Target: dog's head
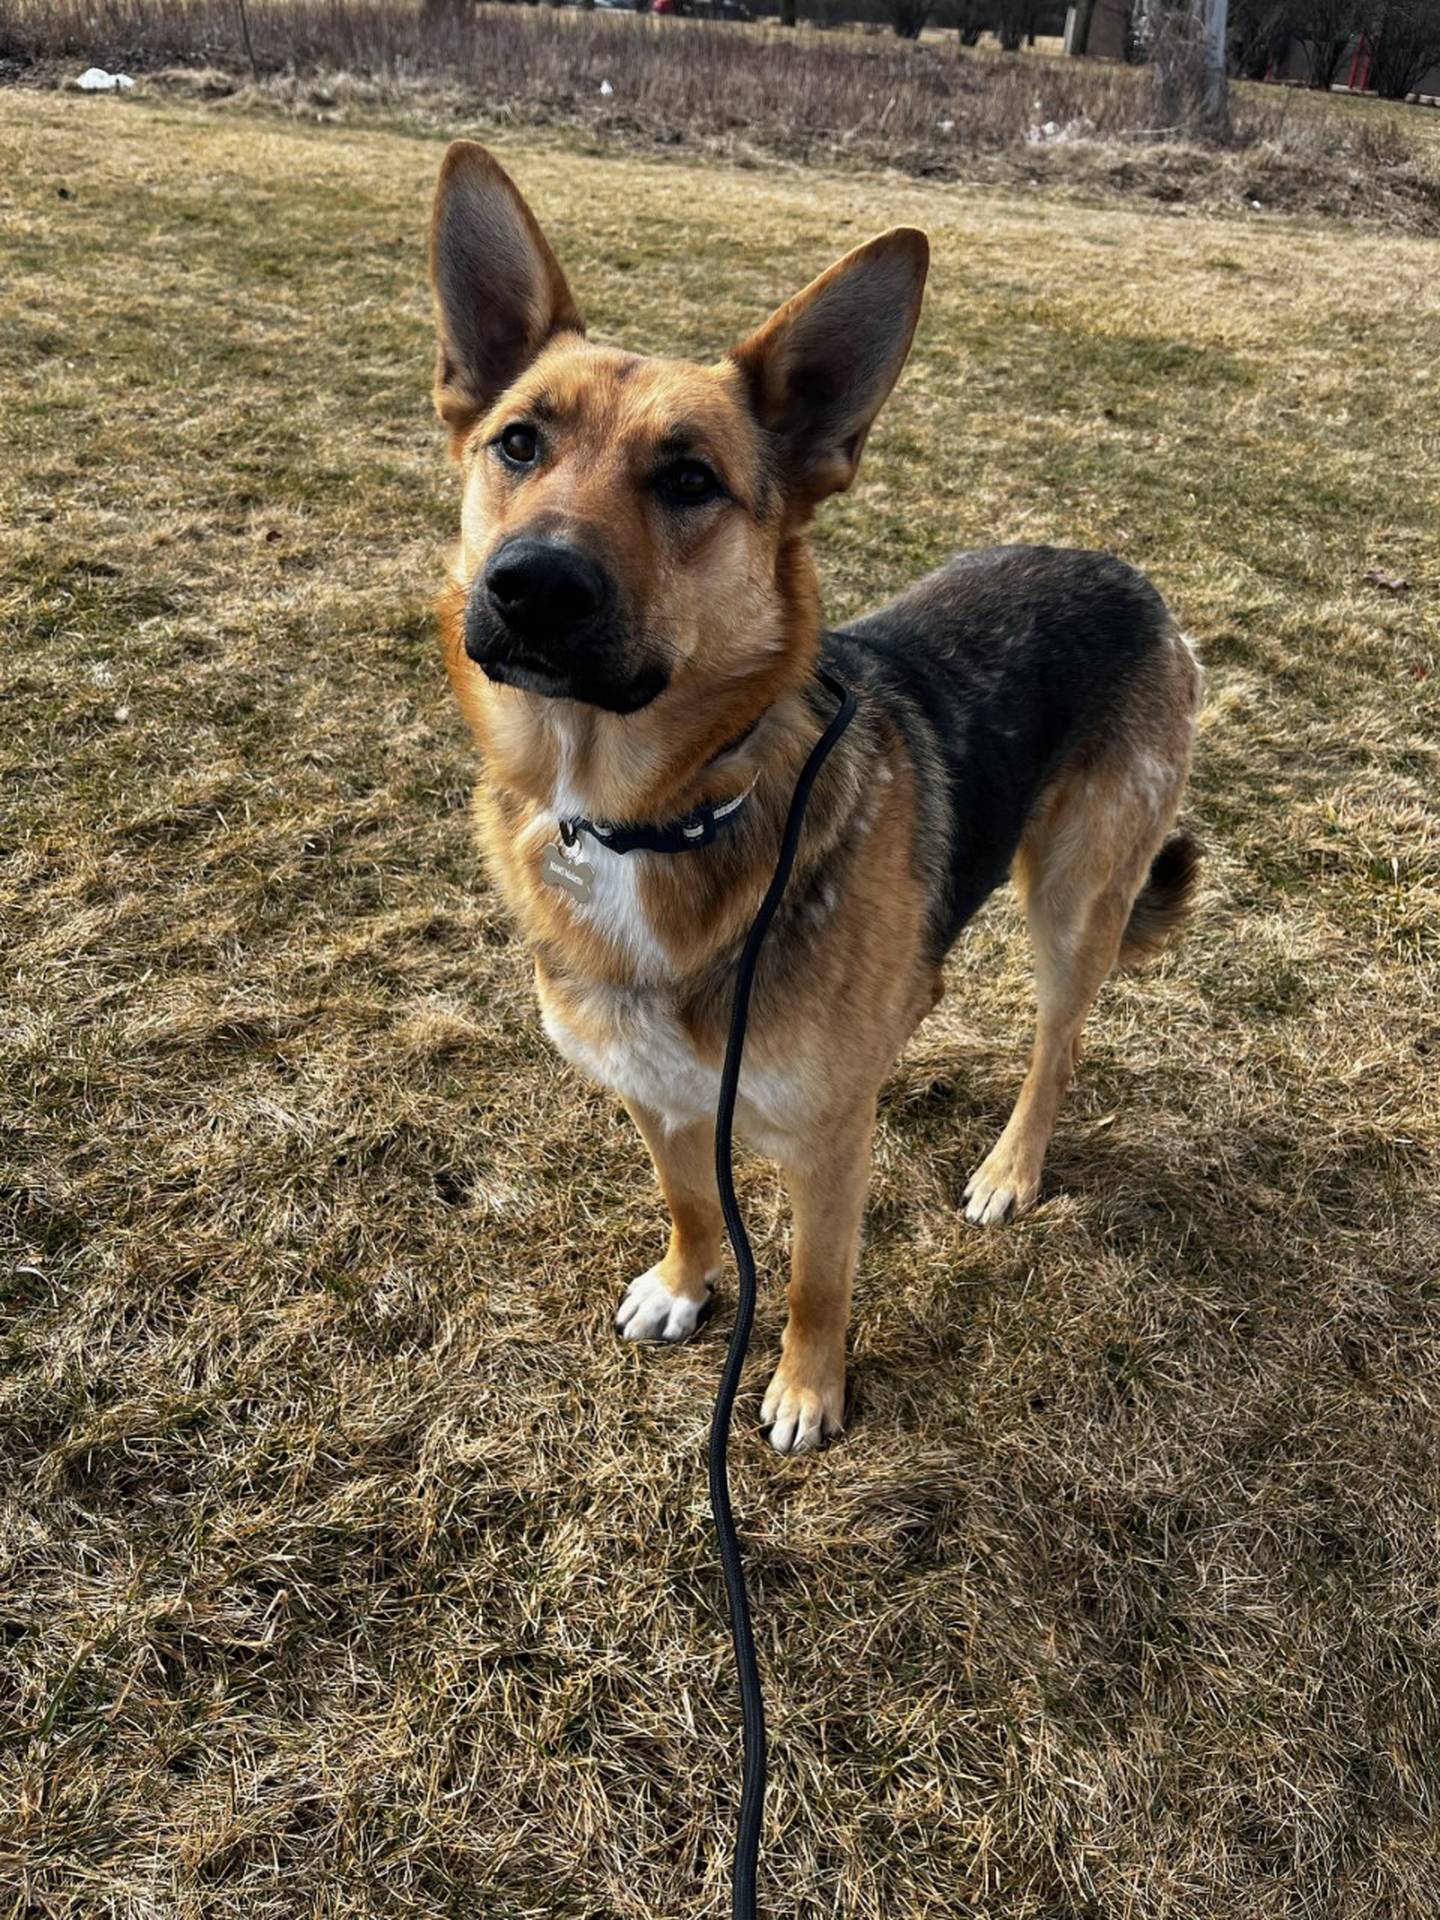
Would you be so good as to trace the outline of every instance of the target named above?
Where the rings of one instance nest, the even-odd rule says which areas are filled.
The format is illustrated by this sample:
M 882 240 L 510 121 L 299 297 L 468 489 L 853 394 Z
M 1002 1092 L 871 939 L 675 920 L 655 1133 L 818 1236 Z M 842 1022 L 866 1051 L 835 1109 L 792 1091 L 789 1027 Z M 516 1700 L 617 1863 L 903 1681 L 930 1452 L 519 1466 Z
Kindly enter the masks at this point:
M 479 144 L 454 142 L 442 164 L 431 230 L 431 272 L 440 345 L 434 398 L 465 476 L 459 568 L 465 650 L 494 682 L 627 714 L 648 705 L 672 685 L 794 684 L 808 671 L 817 623 L 813 579 L 798 540 L 820 499 L 851 485 L 869 429 L 899 375 L 916 325 L 929 256 L 924 234 L 899 227 L 849 253 L 713 367 L 640 356 L 588 343 L 580 310 L 540 226 L 509 177 Z

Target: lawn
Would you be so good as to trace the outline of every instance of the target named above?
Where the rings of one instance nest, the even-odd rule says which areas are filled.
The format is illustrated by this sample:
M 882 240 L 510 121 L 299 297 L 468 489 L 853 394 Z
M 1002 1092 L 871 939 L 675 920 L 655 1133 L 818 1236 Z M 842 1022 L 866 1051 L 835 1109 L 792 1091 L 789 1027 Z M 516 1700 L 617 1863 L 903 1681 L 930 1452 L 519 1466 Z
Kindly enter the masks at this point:
M 625 1116 L 553 1057 L 532 1014 L 527 974 L 466 833 L 471 750 L 448 700 L 428 607 L 457 498 L 431 416 L 422 241 L 439 140 L 376 128 L 315 129 L 222 107 L 1 93 L 0 896 L 5 952 L 3 1423 L 0 1427 L 0 1913 L 21 1920 L 388 1920 L 389 1916 L 651 1920 L 725 1911 L 738 1715 L 701 1456 L 729 1307 L 681 1351 L 634 1350 L 612 1337 L 614 1301 L 662 1244 L 648 1164 Z M 1018 1087 L 1030 1013 L 1026 951 L 1008 898 L 973 926 L 884 1103 L 854 1331 L 855 1416 L 846 1442 L 815 1458 L 777 1459 L 754 1428 L 780 1325 L 784 1223 L 774 1176 L 750 1163 L 743 1188 L 767 1277 L 733 1454 L 774 1733 L 765 1911 L 853 1920 L 1434 1920 L 1440 1783 L 1440 399 L 1436 241 L 1244 212 L 1227 219 L 900 179 L 585 153 L 532 133 L 504 144 L 604 338 L 709 356 L 858 238 L 902 220 L 930 229 L 935 269 L 914 357 L 851 495 L 827 508 L 818 542 L 831 617 L 852 614 L 968 543 L 1040 539 L 1112 547 L 1153 573 L 1207 660 L 1210 691 L 1187 818 L 1206 844 L 1205 893 L 1188 939 L 1153 971 L 1106 988 L 1034 1214 L 988 1235 L 965 1225 L 958 1196 Z
M 393 131 L 428 137 L 459 126 L 516 144 L 563 137 L 577 147 L 772 169 L 777 161 L 1020 188 L 1053 198 L 1150 200 L 1195 212 L 1281 211 L 1363 221 L 1410 234 L 1440 235 L 1440 153 L 1435 114 L 1402 105 L 1243 82 L 1230 88 L 1226 141 L 1188 139 L 1142 66 L 962 46 L 952 27 L 908 43 L 874 25 L 829 32 L 810 21 L 789 32 L 769 20 L 746 25 L 482 0 L 324 0 L 0 0 L 0 80 L 52 88 L 72 83 L 91 61 L 135 79 L 139 99 L 177 95 L 342 127 L 385 121 Z

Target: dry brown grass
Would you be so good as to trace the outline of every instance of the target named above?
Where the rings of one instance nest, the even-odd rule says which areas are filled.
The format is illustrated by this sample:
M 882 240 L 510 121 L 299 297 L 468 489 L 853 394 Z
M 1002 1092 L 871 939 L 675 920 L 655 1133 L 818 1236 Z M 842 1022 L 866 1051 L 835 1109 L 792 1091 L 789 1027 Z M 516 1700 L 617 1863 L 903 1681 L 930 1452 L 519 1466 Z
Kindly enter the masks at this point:
M 13 92 L 0 100 L 3 690 L 5 1346 L 0 1614 L 10 1738 L 0 1759 L 3 1912 L 122 1920 L 719 1915 L 736 1777 L 735 1692 L 704 1494 L 701 1448 L 727 1315 L 681 1352 L 633 1351 L 611 1337 L 613 1301 L 660 1245 L 658 1203 L 629 1123 L 550 1055 L 464 825 L 470 756 L 443 687 L 425 606 L 455 502 L 431 419 L 421 237 L 438 144 L 398 135 Z M 820 544 L 832 615 L 880 598 L 958 545 L 1019 536 L 1112 545 L 1152 570 L 1208 656 L 1212 687 L 1190 812 L 1208 847 L 1208 893 L 1188 941 L 1151 976 L 1107 988 L 1035 1215 L 990 1236 L 966 1228 L 956 1201 L 1016 1089 L 1030 1006 L 1022 940 L 1004 901 L 975 925 L 886 1099 L 858 1301 L 853 1435 L 821 1458 L 777 1460 L 752 1425 L 780 1322 L 783 1230 L 773 1178 L 751 1166 L 744 1186 L 768 1284 L 734 1454 L 775 1734 L 766 1910 L 872 1920 L 1434 1920 L 1440 1697 L 1437 1099 L 1440 864 L 1434 247 L 1265 219 L 1192 220 L 875 179 L 586 157 L 537 143 L 507 147 L 606 336 L 709 353 L 862 233 L 905 219 L 933 232 L 934 289 L 910 371 Z
M 23 74 L 30 84 L 64 84 L 92 61 L 141 76 L 143 85 L 323 120 L 399 124 L 411 130 L 483 130 L 507 138 L 523 127 L 558 127 L 609 149 L 697 150 L 749 165 L 784 160 L 897 169 L 925 177 L 997 180 L 1089 196 L 1145 196 L 1176 206 L 1225 209 L 1251 205 L 1361 218 L 1415 231 L 1440 232 L 1440 166 L 1425 115 L 1366 102 L 1307 104 L 1278 89 L 1235 87 L 1227 141 L 1198 145 L 1166 123 L 1145 71 L 1106 63 L 960 50 L 954 33 L 911 45 L 849 31 L 831 34 L 514 6 L 463 6 L 439 18 L 406 0 L 245 0 L 246 41 L 236 0 L 0 0 L 0 74 Z

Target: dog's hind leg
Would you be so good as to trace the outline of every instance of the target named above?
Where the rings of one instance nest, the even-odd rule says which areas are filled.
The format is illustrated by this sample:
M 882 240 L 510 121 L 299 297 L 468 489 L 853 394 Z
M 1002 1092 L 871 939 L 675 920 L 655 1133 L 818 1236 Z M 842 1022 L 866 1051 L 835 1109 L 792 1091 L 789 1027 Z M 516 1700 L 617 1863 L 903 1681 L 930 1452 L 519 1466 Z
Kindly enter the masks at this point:
M 1037 1195 L 1044 1158 L 1059 1109 L 1078 1057 L 1081 1028 L 1102 982 L 1115 964 L 1134 895 L 1113 877 L 1098 877 L 1089 888 L 1071 874 L 1063 885 L 1021 881 L 1035 954 L 1037 1026 L 1030 1064 L 1012 1115 L 990 1154 L 972 1176 L 965 1190 L 966 1216 L 976 1224 L 993 1225 L 1030 1206 Z
M 1013 875 L 1023 901 L 1034 948 L 1038 1017 L 1031 1063 L 1011 1117 L 995 1146 L 965 1187 L 966 1215 L 975 1224 L 993 1225 L 1033 1204 L 1057 1113 L 1078 1059 L 1081 1030 L 1100 986 L 1117 963 L 1153 950 L 1183 915 L 1196 869 L 1193 845 L 1181 835 L 1165 840 L 1188 764 L 1188 725 L 1176 751 L 1162 758 L 1152 754 L 1107 757 L 1063 774 L 1046 796 L 1021 845 Z
M 631 1283 L 617 1310 L 616 1329 L 628 1340 L 676 1341 L 686 1338 L 699 1322 L 720 1271 L 724 1231 L 715 1176 L 715 1129 L 709 1121 L 673 1127 L 639 1102 L 626 1100 L 627 1109 L 647 1142 L 671 1216 L 669 1244 L 663 1259 Z

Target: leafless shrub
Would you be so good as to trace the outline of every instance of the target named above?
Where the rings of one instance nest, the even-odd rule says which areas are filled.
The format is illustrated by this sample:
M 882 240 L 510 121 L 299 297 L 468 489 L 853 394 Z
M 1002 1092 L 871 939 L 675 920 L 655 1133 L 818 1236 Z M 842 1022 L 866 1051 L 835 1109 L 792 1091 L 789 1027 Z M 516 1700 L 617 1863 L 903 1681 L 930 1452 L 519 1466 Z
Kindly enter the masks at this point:
M 593 115 L 607 80 L 604 112 L 688 135 L 771 127 L 793 148 L 818 139 L 848 141 L 883 138 L 892 152 L 935 140 L 943 120 L 947 150 L 997 150 L 1023 143 L 1043 93 L 1043 118 L 1060 124 L 1083 120 L 1103 136 L 1144 124 L 1145 106 L 1134 74 L 1077 63 L 1036 72 L 1012 63 L 970 63 L 892 42 L 752 33 L 724 25 L 504 6 L 418 6 L 395 0 L 246 0 L 256 62 L 262 75 L 345 72 L 365 79 L 405 81 L 428 75 L 483 88 L 486 102 L 512 115 Z M 243 71 L 249 65 L 233 0 L 0 0 L 11 42 L 28 57 L 103 61 L 137 73 L 192 63 Z
M 1317 90 L 1328 90 L 1338 78 L 1342 61 L 1364 24 L 1364 0 L 1305 0 L 1292 22 L 1292 31 L 1305 47 L 1308 55 L 1310 85 Z
M 1043 93 L 1043 118 L 1061 124 L 1082 119 L 1102 135 L 1144 125 L 1147 109 L 1134 75 L 1089 65 L 1046 66 L 1043 76 L 1012 63 L 964 64 L 947 51 L 942 90 L 934 86 L 935 55 L 891 44 L 757 34 L 702 23 L 498 6 L 420 8 L 400 0 L 246 0 L 256 62 L 261 74 L 341 71 L 372 79 L 407 79 L 428 73 L 483 87 L 487 100 L 511 113 L 538 108 L 551 115 L 592 102 L 608 79 L 610 110 L 698 133 L 774 123 L 800 139 L 822 135 L 845 139 L 880 133 L 893 145 L 933 137 L 939 119 L 950 121 L 949 145 L 991 150 L 1021 142 L 1036 118 L 1036 92 Z M 249 65 L 233 0 L 0 0 L 0 19 L 13 49 L 32 58 L 95 59 L 136 72 L 192 63 L 241 71 Z
M 1435 0 L 1379 0 L 1370 18 L 1370 31 L 1373 47 L 1372 83 L 1382 98 L 1404 99 L 1440 59 L 1440 4 Z
M 963 54 L 956 35 L 938 45 L 897 42 L 877 21 L 874 36 L 769 30 L 569 8 L 413 4 L 413 0 L 245 0 L 259 83 L 254 82 L 234 0 L 0 0 L 0 58 L 34 62 L 61 79 L 73 60 L 152 77 L 153 85 L 215 95 L 248 87 L 259 101 L 289 112 L 352 113 L 394 109 L 437 130 L 525 124 L 565 125 L 633 145 L 698 145 L 756 156 L 882 164 L 937 177 L 1023 177 L 1030 183 L 1222 204 L 1259 199 L 1267 206 L 1377 215 L 1394 224 L 1431 230 L 1440 224 L 1440 186 L 1420 146 L 1392 133 L 1376 140 L 1351 116 L 1295 116 L 1284 94 L 1236 94 L 1224 143 L 1208 141 L 1208 159 L 1186 141 L 1197 129 L 1156 97 L 1146 68 Z M 179 76 L 204 73 L 202 88 Z

